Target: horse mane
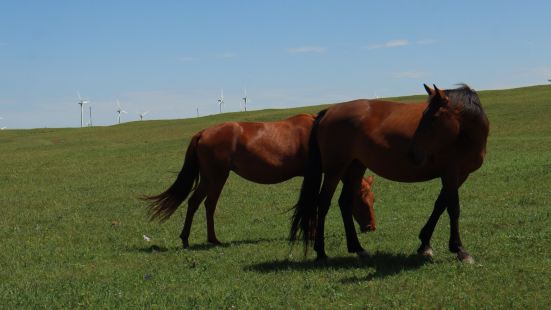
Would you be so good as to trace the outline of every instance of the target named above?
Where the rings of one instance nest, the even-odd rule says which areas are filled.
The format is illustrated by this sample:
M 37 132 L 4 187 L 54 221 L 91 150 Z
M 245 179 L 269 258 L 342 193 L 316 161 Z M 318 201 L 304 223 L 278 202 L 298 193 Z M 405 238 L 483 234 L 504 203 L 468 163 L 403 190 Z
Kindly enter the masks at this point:
M 474 116 L 485 116 L 479 97 L 476 91 L 468 86 L 467 84 L 461 83 L 459 88 L 454 89 L 450 89 L 444 90 L 451 103 L 455 106 L 461 105 L 458 107 L 461 108 L 461 114 L 465 115 Z

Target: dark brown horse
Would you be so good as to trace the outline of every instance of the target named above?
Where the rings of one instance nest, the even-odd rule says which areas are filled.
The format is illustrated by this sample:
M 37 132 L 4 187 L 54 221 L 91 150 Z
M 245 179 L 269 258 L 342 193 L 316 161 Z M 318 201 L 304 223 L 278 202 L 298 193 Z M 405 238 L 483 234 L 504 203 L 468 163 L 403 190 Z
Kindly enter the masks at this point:
M 317 147 L 319 152 L 311 152 L 307 164 L 307 169 L 291 226 L 290 238 L 294 241 L 300 229 L 306 247 L 309 240 L 304 232 L 308 232 L 311 221 L 318 218 L 314 246 L 318 259 L 324 259 L 326 255 L 324 247 L 324 222 L 331 199 L 340 179 L 347 176 L 351 188 L 358 188 L 366 168 L 383 177 L 397 182 L 419 182 L 440 178 L 442 182 L 442 188 L 430 217 L 420 232 L 421 245 L 417 252 L 426 256 L 433 256 L 430 240 L 437 222 L 442 213 L 447 209 L 450 220 L 449 250 L 456 254 L 460 261 L 473 262 L 472 258 L 463 247 L 460 238 L 458 221 L 460 212 L 458 190 L 468 176 L 482 165 L 486 150 L 486 142 L 489 130 L 489 122 L 480 103 L 477 93 L 465 85 L 457 89 L 445 90 L 424 86 L 430 97 L 427 102 L 408 104 L 377 100 L 359 100 L 337 104 L 319 113 L 311 132 L 311 148 Z M 340 206 L 347 240 L 348 252 L 365 253 L 359 242 L 353 226 L 350 207 L 346 204 Z M 325 177 L 321 185 L 322 172 Z
M 190 247 L 188 240 L 194 214 L 205 197 L 208 243 L 219 244 L 214 227 L 214 215 L 216 204 L 231 170 L 249 181 L 265 184 L 273 184 L 282 182 L 297 176 L 302 176 L 305 171 L 305 163 L 308 156 L 310 131 L 316 115 L 302 114 L 281 121 L 269 122 L 228 122 L 202 130 L 193 136 L 187 150 L 183 166 L 175 182 L 164 192 L 158 195 L 144 198 L 151 201 L 150 208 L 153 218 L 167 220 L 192 191 L 181 236 L 184 248 Z M 371 188 L 373 177 L 365 179 L 359 178 L 363 185 L 352 190 L 346 183 L 341 199 L 353 202 L 353 213 L 362 231 L 375 230 L 375 217 L 373 209 L 373 195 Z

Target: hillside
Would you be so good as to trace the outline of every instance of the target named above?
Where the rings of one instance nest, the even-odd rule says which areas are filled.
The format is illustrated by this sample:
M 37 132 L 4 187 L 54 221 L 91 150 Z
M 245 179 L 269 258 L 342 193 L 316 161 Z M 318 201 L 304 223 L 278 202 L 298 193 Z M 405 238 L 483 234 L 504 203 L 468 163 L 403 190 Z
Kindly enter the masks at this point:
M 374 186 L 378 224 L 377 232 L 359 235 L 361 242 L 374 256 L 363 262 L 347 253 L 339 210 L 334 204 L 327 219 L 326 238 L 328 254 L 332 258 L 327 264 L 318 264 L 303 258 L 300 246 L 290 247 L 286 239 L 289 226 L 289 209 L 297 201 L 301 178 L 277 185 L 257 185 L 232 175 L 223 191 L 216 214 L 217 234 L 225 246 L 213 247 L 206 244 L 206 232 L 203 207 L 196 214 L 190 239 L 191 250 L 181 251 L 179 236 L 185 212 L 185 204 L 164 224 L 148 221 L 144 203 L 136 198 L 143 194 L 157 194 L 170 185 L 180 168 L 189 139 L 197 130 L 225 121 L 263 121 L 279 119 L 298 113 L 314 113 L 326 106 L 233 113 L 191 119 L 134 122 L 108 127 L 62 129 L 0 130 L 0 235 L 3 239 L 0 254 L 0 304 L 7 308 L 34 308 L 49 305 L 66 308 L 131 307 L 294 307 L 400 307 L 438 308 L 448 305 L 462 307 L 548 307 L 551 297 L 551 190 L 551 85 L 504 90 L 480 91 L 480 97 L 491 124 L 487 159 L 482 168 L 471 176 L 460 190 L 462 240 L 477 262 L 473 265 L 462 265 L 447 251 L 448 219 L 446 213 L 441 219 L 433 237 L 436 260 L 426 263 L 415 256 L 418 232 L 430 214 L 440 188 L 438 180 L 415 184 L 400 184 L 377 178 Z M 424 100 L 425 96 L 395 98 L 401 101 Z M 152 237 L 151 243 L 143 240 L 143 234 Z

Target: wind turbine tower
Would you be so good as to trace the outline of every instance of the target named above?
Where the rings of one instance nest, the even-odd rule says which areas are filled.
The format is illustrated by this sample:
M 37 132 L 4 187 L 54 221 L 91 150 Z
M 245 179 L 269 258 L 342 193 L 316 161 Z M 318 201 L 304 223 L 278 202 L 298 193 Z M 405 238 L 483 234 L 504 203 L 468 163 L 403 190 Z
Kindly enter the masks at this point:
M 224 102 L 223 89 L 221 90 L 221 94 L 218 100 L 219 108 L 219 113 L 222 113 L 222 106 Z
M 140 120 L 141 121 L 143 121 L 143 117 L 149 113 L 149 111 L 144 112 L 140 113 L 139 112 Z
M 248 100 L 246 88 L 244 88 L 244 97 L 242 99 L 244 103 L 244 110 L 246 113 L 247 109 L 247 100 Z
M 88 101 L 83 99 L 82 98 L 79 92 L 77 92 L 77 94 L 79 98 L 78 104 L 80 105 L 81 111 L 80 124 L 81 122 L 81 129 L 83 126 L 83 105 L 88 103 Z
M 120 104 L 119 100 L 117 98 L 117 106 L 118 108 L 116 112 L 118 113 L 118 124 L 120 124 L 121 117 L 121 113 L 123 113 L 127 114 L 128 113 L 124 110 L 123 109 Z

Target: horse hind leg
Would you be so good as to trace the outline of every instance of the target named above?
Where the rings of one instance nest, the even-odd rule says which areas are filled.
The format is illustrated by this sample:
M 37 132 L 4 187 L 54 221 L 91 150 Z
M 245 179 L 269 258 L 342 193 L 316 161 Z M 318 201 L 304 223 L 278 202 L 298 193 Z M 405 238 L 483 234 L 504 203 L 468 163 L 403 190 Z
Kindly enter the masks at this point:
M 221 193 L 224 185 L 227 179 L 228 175 L 226 175 L 215 182 L 213 182 L 211 187 L 209 188 L 205 202 L 206 211 L 207 229 L 207 241 L 212 244 L 216 245 L 220 245 L 221 243 L 216 237 L 214 221 L 214 215 L 216 208 L 217 203 Z
M 201 179 L 197 187 L 191 196 L 188 200 L 188 206 L 184 223 L 183 228 L 180 235 L 184 249 L 189 248 L 189 237 L 193 219 L 195 213 L 203 200 L 206 196 L 207 190 L 207 186 L 205 180 Z
M 314 249 L 317 254 L 317 260 L 323 260 L 327 258 L 327 255 L 325 251 L 324 234 L 324 225 L 326 216 L 331 203 L 331 200 L 333 196 L 340 179 L 340 176 L 330 175 L 326 174 L 324 178 L 321 190 L 319 195 L 318 202 L 318 213 L 317 220 L 316 235 L 314 245 Z

